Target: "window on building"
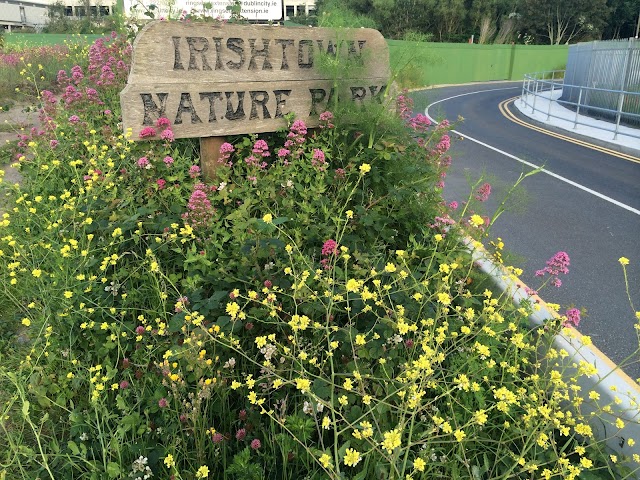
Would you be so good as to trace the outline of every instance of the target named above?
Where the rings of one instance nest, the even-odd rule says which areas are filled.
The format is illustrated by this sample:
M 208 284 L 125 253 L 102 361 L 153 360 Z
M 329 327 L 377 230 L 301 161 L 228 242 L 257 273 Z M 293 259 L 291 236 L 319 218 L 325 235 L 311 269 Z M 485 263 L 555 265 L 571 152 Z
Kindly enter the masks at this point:
M 26 23 L 27 19 L 26 18 L 26 13 L 25 8 L 24 6 L 20 6 L 19 9 L 21 21 L 22 23 Z
M 75 12 L 76 16 L 81 17 L 85 17 L 86 15 L 86 10 L 84 6 L 76 6 L 75 8 Z
M 295 6 L 289 5 L 286 6 L 285 15 L 287 18 L 295 16 Z
M 110 14 L 110 10 L 108 6 L 100 6 L 99 9 L 100 15 L 103 16 L 109 16 Z
M 71 6 L 65 6 L 65 11 L 64 9 L 65 16 L 70 17 L 74 16 L 73 15 L 73 7 Z
M 96 15 L 97 17 L 98 11 L 97 6 L 90 6 L 90 15 L 95 17 Z

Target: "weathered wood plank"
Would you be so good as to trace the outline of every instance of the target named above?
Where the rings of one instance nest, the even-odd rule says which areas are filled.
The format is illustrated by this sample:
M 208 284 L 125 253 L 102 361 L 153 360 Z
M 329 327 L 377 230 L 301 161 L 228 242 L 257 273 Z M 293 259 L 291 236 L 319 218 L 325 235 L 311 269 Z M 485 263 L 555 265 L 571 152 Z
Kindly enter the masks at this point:
M 286 126 L 285 114 L 293 113 L 311 127 L 318 125 L 318 117 L 336 98 L 341 102 L 347 101 L 359 104 L 372 101 L 383 102 L 387 78 L 372 78 L 364 80 L 353 80 L 336 85 L 328 80 L 220 83 L 208 82 L 181 85 L 172 83 L 130 84 L 121 92 L 121 103 L 123 107 L 123 125 L 125 129 L 131 128 L 135 139 L 143 128 L 154 125 L 159 117 L 168 117 L 176 138 L 220 136 L 247 133 L 257 133 L 273 131 Z
M 230 25 L 216 25 L 209 23 L 190 23 L 156 21 L 148 24 L 142 29 L 135 40 L 132 66 L 128 83 L 146 83 L 150 77 L 161 78 L 163 83 L 185 83 L 210 81 L 231 82 L 241 79 L 245 81 L 255 81 L 328 79 L 332 76 L 331 67 L 324 66 L 320 52 L 349 60 L 352 64 L 348 76 L 354 78 L 389 77 L 388 47 L 380 32 L 370 29 L 347 29 L 297 28 L 274 26 Z

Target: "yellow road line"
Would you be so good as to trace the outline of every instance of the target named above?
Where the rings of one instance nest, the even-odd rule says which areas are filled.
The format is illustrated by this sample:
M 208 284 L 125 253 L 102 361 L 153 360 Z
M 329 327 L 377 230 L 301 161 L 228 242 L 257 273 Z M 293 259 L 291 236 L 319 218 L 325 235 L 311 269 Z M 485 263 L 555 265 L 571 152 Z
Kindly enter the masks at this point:
M 508 104 L 520 97 L 518 96 L 502 101 L 499 105 L 499 109 L 503 116 L 515 123 L 525 127 L 553 137 L 588 148 L 629 161 L 640 164 L 640 158 L 627 154 L 613 150 L 597 145 L 554 132 L 526 122 L 516 117 L 508 107 Z

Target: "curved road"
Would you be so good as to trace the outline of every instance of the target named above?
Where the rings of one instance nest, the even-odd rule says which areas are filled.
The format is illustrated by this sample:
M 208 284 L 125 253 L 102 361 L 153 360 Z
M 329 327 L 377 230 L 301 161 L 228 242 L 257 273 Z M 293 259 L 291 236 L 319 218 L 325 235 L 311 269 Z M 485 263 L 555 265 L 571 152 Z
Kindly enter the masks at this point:
M 563 285 L 559 288 L 548 286 L 539 293 L 547 302 L 559 303 L 563 309 L 574 306 L 585 310 L 579 329 L 581 333 L 591 336 L 595 345 L 617 364 L 626 359 L 624 370 L 634 379 L 640 377 L 640 353 L 633 354 L 638 348 L 638 336 L 634 326 L 636 320 L 628 299 L 619 258 L 623 256 L 631 259 L 627 269 L 631 296 L 640 311 L 640 157 L 611 154 L 598 147 L 590 148 L 530 129 L 508 118 L 499 104 L 520 94 L 522 82 L 496 83 L 446 87 L 413 93 L 416 114 L 427 110 L 432 118 L 454 121 L 460 116 L 464 118 L 454 129 L 465 141 L 454 141 L 451 151 L 453 162 L 446 179 L 444 195 L 447 200 L 463 201 L 468 197 L 470 186 L 483 175 L 493 188 L 491 198 L 484 206 L 488 215 L 492 214 L 499 202 L 521 173 L 531 171 L 532 165 L 544 166 L 545 171 L 528 178 L 522 183 L 527 193 L 508 203 L 517 208 L 502 215 L 492 228 L 492 237 L 502 237 L 508 254 L 504 262 L 525 269 L 521 279 L 534 290 L 541 284 L 534 274 L 558 251 L 566 251 L 571 258 L 570 273 L 562 278 Z M 512 114 L 528 124 L 532 122 L 507 103 Z

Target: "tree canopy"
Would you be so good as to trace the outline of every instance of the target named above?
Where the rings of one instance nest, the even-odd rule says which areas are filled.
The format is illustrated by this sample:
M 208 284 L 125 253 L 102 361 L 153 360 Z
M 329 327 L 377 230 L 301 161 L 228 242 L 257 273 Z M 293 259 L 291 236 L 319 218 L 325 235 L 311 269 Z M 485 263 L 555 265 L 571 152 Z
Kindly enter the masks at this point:
M 361 23 L 370 23 L 380 30 L 385 37 L 398 39 L 417 38 L 424 40 L 455 42 L 465 42 L 473 39 L 475 43 L 513 43 L 560 44 L 601 39 L 626 38 L 634 35 L 640 9 L 639 0 L 352 0 L 347 4 L 333 0 L 317 0 L 317 9 L 319 17 L 338 11 L 362 19 Z

